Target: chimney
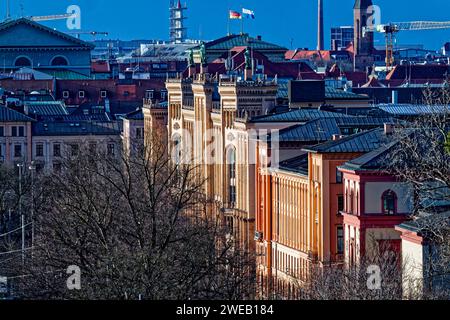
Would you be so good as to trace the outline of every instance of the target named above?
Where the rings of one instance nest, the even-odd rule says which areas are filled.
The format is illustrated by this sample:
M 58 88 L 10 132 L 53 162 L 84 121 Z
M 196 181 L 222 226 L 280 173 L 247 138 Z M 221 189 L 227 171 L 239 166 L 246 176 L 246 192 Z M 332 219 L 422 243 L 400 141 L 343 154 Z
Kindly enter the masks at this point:
M 207 74 L 208 72 L 208 64 L 201 64 L 200 73 L 203 74 Z
M 398 92 L 397 90 L 393 90 L 392 93 L 392 104 L 398 104 Z
M 188 68 L 188 77 L 190 78 L 194 78 L 196 71 L 196 66 L 194 63 L 192 66 L 191 64 Z
M 336 51 L 338 50 L 337 43 L 336 39 L 333 39 L 332 42 L 332 51 Z
M 385 135 L 389 135 L 393 134 L 394 130 L 394 126 L 393 124 L 385 123 L 384 126 L 384 131 Z
M 323 7 L 323 0 L 318 0 L 318 37 L 317 50 L 324 50 L 324 26 Z
M 244 73 L 244 80 L 247 81 L 251 81 L 253 78 L 253 73 L 252 68 L 245 68 Z

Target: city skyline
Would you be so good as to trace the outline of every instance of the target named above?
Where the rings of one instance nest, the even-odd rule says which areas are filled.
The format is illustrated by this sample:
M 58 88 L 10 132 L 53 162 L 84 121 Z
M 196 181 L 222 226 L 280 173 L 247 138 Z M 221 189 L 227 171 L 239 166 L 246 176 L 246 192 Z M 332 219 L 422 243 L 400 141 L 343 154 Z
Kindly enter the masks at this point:
M 317 0 L 311 0 L 303 2 L 293 1 L 285 1 L 285 5 L 274 7 L 269 0 L 254 1 L 248 0 L 238 2 L 234 1 L 211 1 L 189 0 L 187 15 L 188 38 L 192 39 L 211 40 L 226 35 L 228 28 L 228 9 L 239 10 L 241 6 L 255 10 L 256 20 L 244 20 L 244 31 L 254 36 L 261 35 L 265 40 L 279 43 L 289 48 L 304 48 L 315 49 L 317 45 L 317 37 L 316 33 L 317 27 Z M 140 0 L 134 1 L 133 6 L 125 11 L 117 5 L 103 0 L 92 2 L 84 0 L 73 1 L 63 0 L 56 3 L 48 1 L 38 4 L 30 0 L 11 1 L 11 17 L 44 15 L 65 13 L 67 7 L 74 4 L 80 6 L 82 17 L 82 29 L 86 31 L 105 31 L 110 33 L 107 38 L 128 40 L 137 39 L 150 39 L 167 40 L 169 24 L 169 1 L 159 0 L 150 3 Z M 417 1 L 398 0 L 393 4 L 386 0 L 373 1 L 381 7 L 382 23 L 423 20 L 438 21 L 448 20 L 446 13 L 450 8 L 450 4 L 444 0 L 430 0 L 425 7 Z M 334 26 L 352 25 L 353 6 L 354 0 L 336 1 L 324 1 L 325 50 L 330 48 L 330 28 Z M 439 50 L 445 42 L 450 41 L 450 32 L 446 30 L 406 32 L 398 34 L 398 45 L 423 44 L 427 49 Z M 66 32 L 65 21 L 48 21 L 43 24 Z M 240 33 L 242 24 L 238 21 L 230 21 L 231 33 Z M 384 45 L 384 39 L 377 35 L 375 45 Z M 147 21 L 148 28 L 140 27 L 143 21 Z M 1 12 L 6 12 L 4 2 L 0 7 Z M 113 22 L 120 17 L 124 23 Z M 273 28 L 273 23 L 278 24 L 279 28 Z M 334 14 L 340 10 L 338 15 Z

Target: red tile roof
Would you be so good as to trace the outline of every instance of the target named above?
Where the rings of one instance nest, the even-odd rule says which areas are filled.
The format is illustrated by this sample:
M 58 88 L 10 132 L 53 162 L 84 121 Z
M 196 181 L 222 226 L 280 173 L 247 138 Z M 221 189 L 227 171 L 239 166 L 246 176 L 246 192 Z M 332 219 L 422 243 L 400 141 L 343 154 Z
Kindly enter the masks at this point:
M 438 64 L 426 64 L 424 65 L 414 65 L 410 66 L 404 65 L 399 65 L 395 66 L 387 76 L 385 81 L 395 83 L 403 82 L 408 79 L 410 79 L 412 83 L 442 83 L 442 82 L 450 72 L 450 66 L 446 65 Z
M 97 73 L 108 73 L 111 71 L 109 62 L 104 60 L 99 60 L 95 61 L 92 61 L 91 66 L 91 68 L 92 72 Z

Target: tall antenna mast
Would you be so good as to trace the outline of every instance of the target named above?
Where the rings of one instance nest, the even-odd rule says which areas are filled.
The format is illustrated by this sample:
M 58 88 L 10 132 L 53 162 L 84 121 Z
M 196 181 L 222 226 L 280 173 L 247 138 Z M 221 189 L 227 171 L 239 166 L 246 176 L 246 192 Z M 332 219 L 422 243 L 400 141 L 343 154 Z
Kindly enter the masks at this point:
M 184 25 L 185 18 L 185 12 L 187 9 L 187 5 L 182 5 L 180 0 L 170 1 L 170 41 L 173 43 L 181 43 L 185 41 L 187 36 L 187 30 Z
M 10 10 L 10 0 L 6 0 L 6 19 L 7 21 L 11 19 Z

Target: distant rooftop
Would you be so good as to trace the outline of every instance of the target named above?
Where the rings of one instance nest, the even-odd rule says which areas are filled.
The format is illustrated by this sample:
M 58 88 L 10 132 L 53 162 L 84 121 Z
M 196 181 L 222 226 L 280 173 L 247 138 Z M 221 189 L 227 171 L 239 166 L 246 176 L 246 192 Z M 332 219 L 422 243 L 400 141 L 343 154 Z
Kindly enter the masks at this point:
M 389 114 L 399 116 L 418 115 L 422 115 L 438 113 L 441 114 L 446 113 L 450 113 L 450 105 L 436 105 L 414 104 L 379 104 L 374 106 L 385 112 Z
M 0 122 L 34 122 L 35 120 L 21 113 L 6 107 L 0 105 Z
M 340 139 L 335 141 L 329 141 L 325 143 L 316 146 L 304 148 L 305 151 L 316 153 L 365 153 L 370 152 L 379 147 L 389 142 L 390 140 L 389 136 L 386 136 L 383 128 L 377 128 L 375 129 L 369 130 L 346 137 Z
M 121 131 L 121 126 L 119 122 L 97 122 L 85 121 L 83 122 L 40 122 L 36 123 L 33 127 L 33 135 L 38 136 L 72 136 L 95 135 L 120 135 Z

